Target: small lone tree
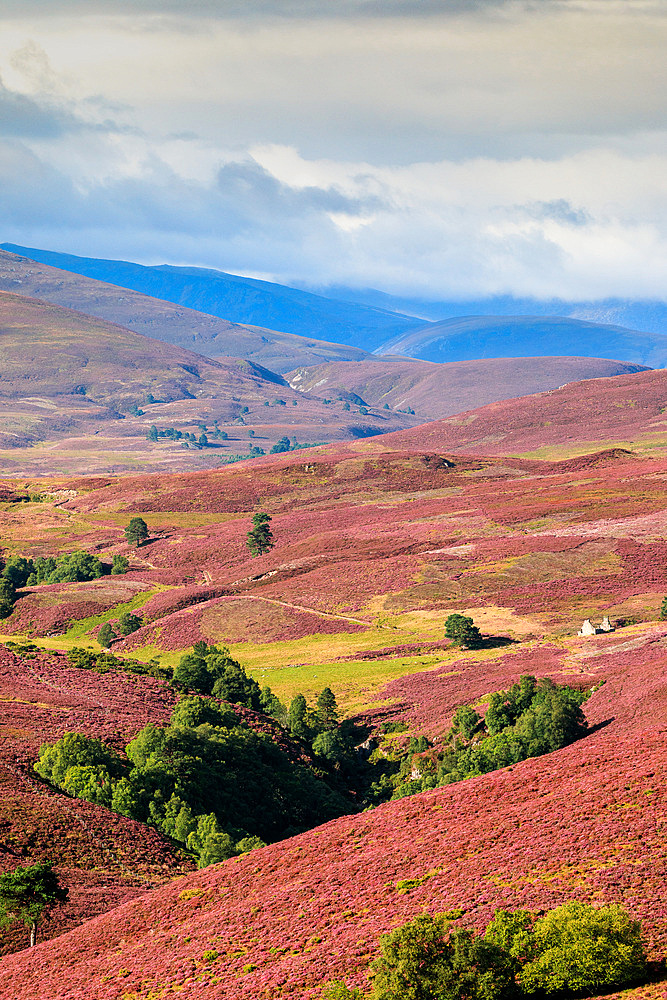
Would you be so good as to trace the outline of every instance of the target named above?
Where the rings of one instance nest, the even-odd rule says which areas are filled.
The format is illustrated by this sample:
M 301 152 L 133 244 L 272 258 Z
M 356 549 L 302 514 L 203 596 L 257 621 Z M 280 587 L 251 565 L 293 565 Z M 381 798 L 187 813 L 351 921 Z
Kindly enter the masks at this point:
M 15 920 L 21 920 L 30 931 L 29 945 L 33 947 L 36 941 L 37 926 L 45 910 L 67 900 L 69 894 L 67 889 L 61 886 L 50 862 L 44 862 L 31 866 L 17 868 L 13 871 L 0 874 L 0 923 L 9 923 Z
M 121 635 L 126 636 L 136 631 L 142 626 L 143 622 L 140 617 L 130 612 L 126 612 L 119 617 L 118 625 Z
M 128 572 L 129 568 L 129 560 L 125 556 L 118 554 L 113 554 L 111 574 L 114 575 L 122 575 Z
M 108 622 L 104 623 L 98 633 L 97 641 L 102 648 L 109 648 L 112 642 L 118 637 Z
M 667 596 L 664 597 L 661 605 L 660 614 L 660 620 L 667 620 Z
M 456 614 L 450 614 L 446 620 L 445 625 L 445 633 L 446 637 L 452 640 L 455 645 L 465 648 L 476 648 L 482 643 L 482 637 L 480 631 L 474 624 L 473 619 L 467 616 Z
M 133 517 L 124 531 L 126 540 L 131 544 L 136 544 L 137 549 L 148 537 L 148 527 L 144 519 L 140 517 Z
M 336 728 L 338 724 L 338 710 L 335 695 L 327 685 L 323 690 L 318 697 L 316 712 L 318 728 L 322 731 L 332 730 Z
M 247 534 L 247 546 L 250 550 L 253 557 L 262 555 L 267 552 L 274 546 L 273 537 L 269 526 L 271 519 L 268 514 L 257 512 L 252 517 L 253 528 Z

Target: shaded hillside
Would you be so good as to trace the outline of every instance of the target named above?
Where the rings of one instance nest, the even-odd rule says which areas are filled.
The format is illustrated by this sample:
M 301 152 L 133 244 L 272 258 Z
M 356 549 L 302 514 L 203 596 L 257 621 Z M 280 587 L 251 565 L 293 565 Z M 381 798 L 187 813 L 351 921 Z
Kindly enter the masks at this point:
M 154 679 L 114 674 L 100 675 L 69 667 L 63 656 L 31 653 L 25 660 L 0 646 L 0 701 L 2 705 L 0 729 L 0 818 L 3 870 L 48 859 L 54 862 L 71 895 L 66 906 L 59 908 L 40 930 L 40 939 L 59 933 L 194 868 L 194 862 L 157 831 L 85 801 L 59 793 L 39 779 L 31 767 L 43 741 L 59 739 L 65 731 L 79 731 L 121 744 L 148 722 L 165 723 L 175 702 L 175 695 Z M 2 937 L 1 953 L 24 947 L 25 935 L 21 928 L 14 927 Z
M 39 300 L 0 291 L 0 448 L 10 449 L 4 456 L 5 470 L 42 472 L 134 468 L 139 466 L 176 468 L 224 461 L 226 455 L 249 454 L 251 446 L 268 452 L 278 439 L 321 441 L 368 435 L 416 423 L 416 417 L 379 411 L 361 413 L 360 409 L 294 392 L 281 377 L 246 360 L 207 358 L 95 318 Z M 175 427 L 179 437 L 148 441 L 150 426 L 162 432 Z M 53 447 L 34 452 L 29 447 L 38 442 L 53 442 Z M 202 432 L 207 436 L 205 449 L 198 446 Z
M 120 292 L 118 285 L 53 267 L 6 250 L 0 250 L 0 289 L 36 298 L 85 313 L 140 333 L 210 357 L 229 356 L 250 359 L 274 371 L 285 371 L 297 365 L 314 364 L 331 359 L 360 359 L 367 356 L 359 349 L 279 332 L 232 323 L 227 320 L 142 294 L 127 288 Z
M 417 449 L 441 449 L 482 455 L 544 452 L 544 456 L 577 453 L 634 442 L 645 447 L 663 447 L 667 442 L 667 419 L 664 412 L 667 404 L 667 371 L 657 370 L 573 383 L 549 392 L 496 403 L 417 428 L 408 435 L 391 436 L 391 444 Z
M 129 262 L 88 258 L 4 243 L 0 248 L 58 268 L 80 274 L 220 317 L 231 322 L 247 324 L 372 350 L 388 339 L 424 323 L 413 317 L 362 305 L 337 301 L 287 286 L 204 268 L 161 265 L 149 267 Z
M 376 353 L 404 355 L 433 362 L 446 362 L 487 358 L 510 358 L 559 355 L 605 358 L 610 357 L 643 365 L 660 367 L 667 364 L 667 335 L 644 333 L 622 327 L 556 316 L 464 316 L 445 320 L 399 336 L 383 344 Z
M 589 686 L 606 681 L 585 706 L 589 720 L 598 729 L 566 749 L 461 783 L 381 806 L 376 810 L 330 822 L 319 829 L 184 878 L 43 945 L 34 955 L 24 953 L 5 958 L 0 969 L 0 991 L 16 1000 L 46 996 L 53 1000 L 117 1000 L 118 995 L 143 997 L 184 991 L 190 998 L 315 998 L 323 981 L 335 977 L 362 984 L 380 934 L 422 911 L 460 910 L 464 926 L 484 927 L 496 907 L 546 909 L 573 898 L 594 903 L 620 902 L 645 924 L 653 958 L 665 949 L 667 929 L 663 887 L 667 871 L 667 853 L 661 829 L 667 794 L 660 776 L 666 763 L 662 728 L 667 724 L 665 626 L 655 629 L 630 650 L 614 636 L 580 647 L 572 663 L 554 664 Z M 663 984 L 622 994 L 626 997 L 659 997 Z M 505 659 L 505 685 L 518 678 L 511 657 Z M 459 679 L 444 677 L 443 690 Z
M 374 406 L 388 405 L 391 409 L 405 409 L 410 406 L 419 417 L 434 419 L 456 414 L 494 401 L 532 394 L 559 387 L 568 382 L 626 374 L 642 370 L 641 366 L 623 362 L 583 357 L 550 357 L 501 359 L 455 362 L 440 365 L 421 361 L 386 360 L 380 356 L 375 360 L 355 362 L 336 362 L 297 369 L 285 375 L 291 386 L 301 391 L 321 395 L 343 391 L 351 393 Z

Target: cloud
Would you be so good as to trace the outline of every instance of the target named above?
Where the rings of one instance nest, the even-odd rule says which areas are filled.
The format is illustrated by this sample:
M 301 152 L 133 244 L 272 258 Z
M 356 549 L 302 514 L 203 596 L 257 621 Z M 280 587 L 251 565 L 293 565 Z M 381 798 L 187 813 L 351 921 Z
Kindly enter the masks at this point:
M 82 127 L 82 122 L 73 114 L 65 108 L 35 99 L 7 88 L 0 77 L 0 135 L 42 138 L 53 138 L 62 135 L 66 132 L 77 131 Z
M 664 275 L 667 264 L 667 157 L 625 157 L 601 148 L 551 163 L 526 158 L 503 163 L 489 159 L 376 168 L 368 164 L 306 160 L 293 150 L 274 147 L 227 159 L 207 181 L 184 176 L 147 144 L 141 157 L 141 141 L 131 137 L 106 147 L 107 175 L 85 185 L 17 141 L 0 144 L 0 214 L 4 221 L 2 240 L 78 253 L 159 263 L 192 264 L 263 276 L 289 284 L 343 284 L 435 298 L 509 293 L 540 298 L 664 297 Z
M 0 45 L 0 139 L 0 210 L 4 240 L 91 255 L 216 267 L 293 283 L 368 285 L 399 293 L 454 297 L 501 293 L 592 298 L 614 294 L 663 297 L 667 249 L 667 20 L 664 0 L 436 0 L 274 0 L 190 0 L 75 1 L 5 0 Z

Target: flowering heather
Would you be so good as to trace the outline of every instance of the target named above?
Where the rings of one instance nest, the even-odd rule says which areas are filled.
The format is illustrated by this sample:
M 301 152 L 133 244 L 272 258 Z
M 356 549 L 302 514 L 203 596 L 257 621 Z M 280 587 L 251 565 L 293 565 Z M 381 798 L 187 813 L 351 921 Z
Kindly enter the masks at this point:
M 594 682 L 607 681 L 585 704 L 589 722 L 596 728 L 589 736 L 556 753 L 448 787 L 387 804 L 369 812 L 336 820 L 308 833 L 178 880 L 40 947 L 33 955 L 15 955 L 5 960 L 0 971 L 0 995 L 20 1000 L 44 996 L 54 1000 L 116 1000 L 120 996 L 145 998 L 178 990 L 193 998 L 314 998 L 323 980 L 343 977 L 362 984 L 379 935 L 419 912 L 462 908 L 464 925 L 483 927 L 496 907 L 545 909 L 572 898 L 593 902 L 620 902 L 645 924 L 652 957 L 667 948 L 667 906 L 664 901 L 667 855 L 661 820 L 667 807 L 665 727 L 667 723 L 667 655 L 664 644 L 667 627 L 657 625 L 649 634 L 629 640 L 617 633 L 575 650 L 575 661 Z M 457 675 L 440 678 L 452 701 L 461 681 Z M 517 675 L 506 656 L 506 682 Z M 203 960 L 206 951 L 218 951 L 215 960 Z

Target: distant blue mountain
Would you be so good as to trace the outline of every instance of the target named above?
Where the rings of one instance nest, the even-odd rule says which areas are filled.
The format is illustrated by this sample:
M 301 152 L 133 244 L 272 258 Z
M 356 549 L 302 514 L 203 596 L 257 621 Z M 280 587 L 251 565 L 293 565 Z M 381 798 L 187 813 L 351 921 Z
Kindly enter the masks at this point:
M 468 316 L 449 319 L 398 336 L 375 351 L 375 355 L 394 354 L 432 362 L 448 362 L 478 359 L 553 356 L 583 356 L 635 362 L 654 368 L 667 367 L 667 335 L 641 332 L 618 326 L 606 325 L 562 317 L 518 316 Z
M 56 268 L 129 289 L 230 321 L 360 348 L 378 354 L 400 354 L 417 359 L 441 362 L 495 358 L 551 356 L 597 357 L 661 367 L 667 365 L 667 307 L 666 303 L 617 301 L 590 303 L 542 302 L 499 297 L 477 301 L 428 303 L 417 299 L 403 299 L 372 289 L 329 288 L 325 294 L 202 268 L 165 265 L 146 266 L 130 262 L 89 258 L 3 243 L 0 248 Z M 633 318 L 638 329 L 629 329 L 616 317 Z
M 394 296 L 375 289 L 357 289 L 341 286 L 313 288 L 320 295 L 349 302 L 421 317 L 426 321 L 475 316 L 541 316 L 566 317 L 595 323 L 615 325 L 646 332 L 667 335 L 667 301 L 653 300 L 635 300 L 610 298 L 597 301 L 567 301 L 559 299 L 538 300 L 530 298 L 516 298 L 512 296 L 495 296 L 477 299 L 432 301 L 423 299 Z
M 136 291 L 231 321 L 353 346 L 371 351 L 390 338 L 423 324 L 423 320 L 384 309 L 327 298 L 302 290 L 269 282 L 196 267 L 146 266 L 124 261 L 96 259 L 3 243 L 0 248 L 48 265 Z

